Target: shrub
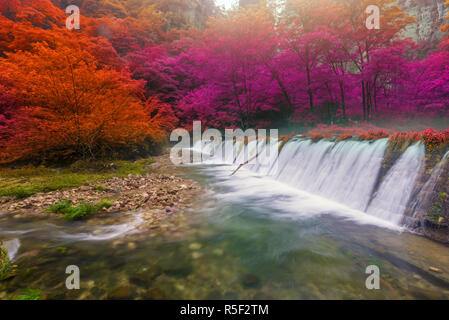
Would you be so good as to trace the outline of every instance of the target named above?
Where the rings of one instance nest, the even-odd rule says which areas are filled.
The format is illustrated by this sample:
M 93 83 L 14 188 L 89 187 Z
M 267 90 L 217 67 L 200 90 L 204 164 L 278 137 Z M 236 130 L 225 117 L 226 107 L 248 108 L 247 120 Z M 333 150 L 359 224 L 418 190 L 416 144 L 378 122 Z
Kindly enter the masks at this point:
M 24 294 L 18 296 L 13 299 L 16 300 L 40 300 L 41 298 L 41 293 L 39 290 L 31 289 L 27 289 Z
M 317 133 L 315 133 L 311 135 L 310 138 L 313 143 L 318 142 L 320 140 L 325 139 L 329 139 L 333 138 L 329 135 Z
M 337 139 L 337 141 L 342 141 L 347 140 L 353 137 L 352 134 L 344 133 L 346 134 L 341 134 Z
M 98 185 L 94 188 L 98 191 L 101 191 L 102 192 L 106 190 L 106 187 L 103 185 Z
M 370 131 L 360 134 L 359 137 L 362 140 L 369 140 L 371 141 L 389 137 L 389 135 L 386 131 L 382 130 L 376 130 L 378 131 L 371 130 Z
M 447 199 L 448 195 L 448 194 L 444 192 L 440 192 L 439 194 L 438 192 L 438 196 L 441 201 L 445 201 Z
M 58 203 L 48 208 L 48 210 L 54 213 L 64 213 L 65 211 L 66 210 L 71 207 L 71 205 L 70 201 L 66 200 L 60 200 Z
M 85 203 L 85 202 L 75 207 L 71 207 L 66 210 L 65 213 L 64 219 L 71 221 L 74 220 L 78 220 L 86 216 L 91 215 L 92 215 L 98 212 L 96 209 L 96 207 L 88 203 Z
M 95 205 L 95 206 L 99 212 L 101 210 L 104 208 L 110 208 L 112 206 L 112 202 L 108 200 L 102 200 L 102 201 Z
M 449 132 L 447 129 L 444 133 L 442 130 L 438 131 L 429 128 L 424 131 L 423 132 L 423 138 L 427 151 L 430 152 L 434 151 L 440 148 L 446 144 L 449 143 Z
M 53 213 L 64 214 L 64 219 L 69 221 L 78 220 L 84 217 L 96 214 L 104 208 L 108 208 L 112 206 L 111 202 L 107 200 L 103 200 L 95 205 L 84 202 L 75 207 L 73 207 L 71 203 L 67 200 L 62 200 L 47 209 Z
M 63 246 L 58 246 L 60 247 L 56 247 L 55 249 L 60 252 L 64 254 L 68 251 L 68 248 Z
M 0 246 L 0 277 L 0 281 L 5 280 L 11 277 L 15 273 L 16 269 L 17 266 L 13 265 L 9 259 L 7 250 L 3 248 Z M 0 241 L 0 245 L 3 244 Z
M 33 45 L 32 51 L 26 52 L 19 50 L 0 60 L 0 74 L 8 74 L 11 87 L 21 88 L 19 97 L 26 107 L 18 108 L 13 113 L 6 129 L 8 133 L 7 139 L 0 144 L 0 163 L 42 160 L 53 162 L 68 161 L 75 159 L 98 158 L 110 156 L 114 151 L 125 149 L 121 154 L 130 155 L 131 145 L 135 149 L 144 148 L 150 144 L 159 144 L 165 142 L 167 132 L 176 125 L 176 119 L 170 106 L 153 97 L 147 101 L 142 101 L 143 82 L 132 79 L 129 73 L 118 71 L 111 67 L 103 66 L 87 49 L 77 45 L 59 45 L 56 51 L 55 47 L 44 42 Z

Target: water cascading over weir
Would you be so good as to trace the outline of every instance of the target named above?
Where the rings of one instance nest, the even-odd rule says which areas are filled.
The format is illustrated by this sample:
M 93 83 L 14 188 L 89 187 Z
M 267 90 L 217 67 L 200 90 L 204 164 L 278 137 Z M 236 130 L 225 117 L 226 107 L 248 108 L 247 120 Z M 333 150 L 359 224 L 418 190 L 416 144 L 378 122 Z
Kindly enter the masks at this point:
M 381 175 L 384 158 L 388 145 L 388 139 L 381 139 L 373 142 L 348 140 L 337 142 L 324 139 L 314 143 L 310 139 L 295 137 L 284 144 L 278 140 L 267 143 L 263 140 L 254 140 L 248 143 L 227 141 L 218 145 L 208 142 L 198 142 L 193 149 L 204 154 L 203 163 L 216 164 L 230 164 L 239 165 L 250 159 L 246 167 L 256 173 L 270 177 L 298 189 L 345 205 L 350 208 L 355 209 L 397 225 L 402 225 L 407 208 L 413 202 L 411 198 L 418 177 L 425 160 L 425 147 L 423 143 L 419 142 L 408 147 L 404 153 Z M 271 164 L 270 166 L 260 165 L 260 161 Z M 257 160 L 252 159 L 257 154 Z M 432 184 L 431 178 L 427 184 Z

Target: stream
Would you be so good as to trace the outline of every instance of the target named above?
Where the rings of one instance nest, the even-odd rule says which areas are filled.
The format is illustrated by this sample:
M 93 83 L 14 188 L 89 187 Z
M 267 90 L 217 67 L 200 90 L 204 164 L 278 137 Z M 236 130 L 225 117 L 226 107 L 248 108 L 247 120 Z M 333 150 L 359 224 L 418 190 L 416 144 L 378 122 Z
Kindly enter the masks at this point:
M 309 193 L 245 168 L 230 176 L 236 166 L 219 164 L 187 165 L 181 168 L 183 176 L 199 181 L 206 191 L 193 207 L 184 212 L 168 215 L 159 228 L 140 230 L 140 212 L 122 213 L 80 222 L 66 222 L 62 220 L 16 219 L 0 213 L 0 239 L 6 240 L 14 263 L 18 264 L 19 271 L 15 277 L 0 283 L 0 299 L 11 299 L 29 289 L 40 290 L 44 299 L 449 299 L 449 250 L 446 246 L 411 233 L 388 221 Z M 66 269 L 71 264 L 80 268 L 81 289 L 69 290 L 65 287 Z M 380 290 L 368 290 L 364 284 L 368 275 L 364 272 L 370 264 L 380 268 Z M 442 272 L 429 272 L 429 267 L 439 268 Z

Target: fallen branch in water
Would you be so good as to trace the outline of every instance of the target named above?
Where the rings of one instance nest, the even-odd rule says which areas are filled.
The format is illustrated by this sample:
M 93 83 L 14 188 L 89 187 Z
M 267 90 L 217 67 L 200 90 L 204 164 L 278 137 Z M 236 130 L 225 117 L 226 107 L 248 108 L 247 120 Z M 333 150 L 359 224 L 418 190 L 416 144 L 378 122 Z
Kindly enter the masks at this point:
M 255 159 L 258 155 L 257 153 L 255 156 L 248 160 L 242 163 L 238 166 L 236 170 L 235 170 L 229 175 L 232 176 L 242 167 L 246 165 L 251 161 Z

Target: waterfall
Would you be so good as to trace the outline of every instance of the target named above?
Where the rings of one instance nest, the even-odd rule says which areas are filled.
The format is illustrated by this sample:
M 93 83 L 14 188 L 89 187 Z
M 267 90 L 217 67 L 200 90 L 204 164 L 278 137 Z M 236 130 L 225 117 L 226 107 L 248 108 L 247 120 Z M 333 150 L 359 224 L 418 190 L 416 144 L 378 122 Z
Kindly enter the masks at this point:
M 258 145 L 258 154 L 256 164 L 252 168 L 252 170 L 262 175 L 271 176 L 270 171 L 277 171 L 278 167 L 278 155 L 279 151 L 280 141 L 272 139 L 268 141 L 264 140 L 260 141 Z
M 366 212 L 370 214 L 391 222 L 398 225 L 401 221 L 413 189 L 421 166 L 424 160 L 425 150 L 423 143 L 417 143 L 407 149 L 389 171 L 380 186 L 373 200 L 370 204 Z
M 284 147 L 279 158 L 278 171 L 276 177 L 279 181 L 286 183 L 299 189 L 337 201 L 357 210 L 364 210 L 369 201 L 382 161 L 387 144 L 386 138 L 373 143 L 353 141 L 340 142 L 336 143 L 325 140 L 313 143 L 309 140 L 292 141 Z
M 429 178 L 419 192 L 416 198 L 413 202 L 411 206 L 413 213 L 414 218 L 417 213 L 424 212 L 430 208 L 433 194 L 435 192 L 435 188 L 440 177 L 448 161 L 446 161 L 449 157 L 449 150 L 443 157 L 437 166 L 433 169 L 431 174 Z
M 315 143 L 308 139 L 294 137 L 286 143 L 278 155 L 280 141 L 253 140 L 246 145 L 229 141 L 222 142 L 219 146 L 202 148 L 208 152 L 215 148 L 213 155 L 203 162 L 207 163 L 239 165 L 257 155 L 257 162 L 251 161 L 246 168 L 260 175 L 269 176 L 279 181 L 295 188 L 345 205 L 350 208 L 364 212 L 397 225 L 401 223 L 405 209 L 409 201 L 419 172 L 424 160 L 425 150 L 423 143 L 416 144 L 408 148 L 390 169 L 382 180 L 377 192 L 373 194 L 379 175 L 388 143 L 388 139 L 380 139 L 374 142 L 362 141 L 344 141 L 336 142 L 323 139 Z

